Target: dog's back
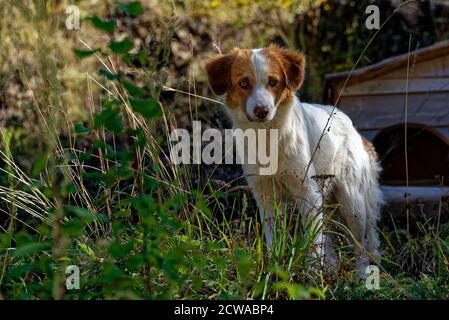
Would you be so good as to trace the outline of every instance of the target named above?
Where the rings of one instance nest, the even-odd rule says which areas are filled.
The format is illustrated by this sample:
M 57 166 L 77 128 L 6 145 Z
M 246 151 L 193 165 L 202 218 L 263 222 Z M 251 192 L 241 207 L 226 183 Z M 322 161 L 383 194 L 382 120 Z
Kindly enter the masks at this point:
M 373 145 L 359 134 L 353 125 L 351 119 L 336 107 L 302 103 L 298 105 L 303 108 L 304 123 L 307 128 L 311 153 L 315 152 L 314 156 L 310 159 L 314 165 L 316 173 L 320 175 L 330 174 L 334 176 L 332 185 L 335 198 L 341 206 L 340 212 L 348 225 L 352 225 L 352 230 L 358 230 L 360 244 L 366 249 L 373 260 L 377 259 L 377 248 L 379 243 L 376 228 L 380 215 L 380 207 L 383 201 L 378 182 L 379 174 L 381 170 L 376 152 Z

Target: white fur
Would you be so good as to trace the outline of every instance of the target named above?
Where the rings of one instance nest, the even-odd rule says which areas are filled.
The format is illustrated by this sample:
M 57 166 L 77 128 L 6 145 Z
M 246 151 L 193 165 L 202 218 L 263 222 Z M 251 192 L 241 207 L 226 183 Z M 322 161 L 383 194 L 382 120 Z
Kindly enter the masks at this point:
M 258 169 L 257 165 L 242 165 L 258 205 L 261 218 L 264 223 L 264 231 L 267 244 L 272 245 L 276 207 L 279 202 L 278 209 L 282 212 L 282 201 L 285 197 L 285 189 L 296 204 L 300 204 L 303 210 L 301 219 L 304 224 L 309 223 L 317 227 L 321 227 L 323 198 L 316 181 L 312 177 L 319 175 L 332 175 L 330 190 L 341 207 L 339 211 L 353 236 L 358 258 L 357 270 L 364 271 L 368 261 L 367 254 L 374 258 L 377 254 L 378 238 L 376 227 L 379 216 L 382 197 L 378 184 L 378 175 L 380 168 L 376 160 L 365 148 L 361 137 L 354 127 L 351 120 L 343 112 L 331 106 L 316 105 L 301 103 L 295 95 L 290 105 L 275 109 L 274 96 L 270 99 L 275 110 L 271 121 L 259 122 L 252 122 L 237 108 L 228 108 L 229 114 L 233 121 L 235 127 L 245 130 L 249 128 L 279 129 L 278 153 L 278 172 L 273 176 L 257 176 Z M 264 87 L 264 77 L 260 75 L 261 67 L 265 64 L 258 53 L 253 61 L 254 70 L 259 80 L 257 86 Z M 323 248 L 326 241 L 320 233 L 315 241 L 319 248 Z M 246 103 L 250 104 L 255 98 L 251 96 Z M 322 255 L 324 249 L 319 249 L 318 255 Z M 257 96 L 257 91 L 252 94 Z
M 268 70 L 268 66 L 266 58 L 264 54 L 263 53 L 262 49 L 255 49 L 253 50 L 252 51 L 252 62 L 251 60 L 253 71 L 255 76 L 256 82 L 261 83 L 267 83 L 268 79 L 267 74 Z
M 254 121 L 257 121 L 257 117 L 254 113 L 255 107 L 259 105 L 264 106 L 268 108 L 269 112 L 266 118 L 267 122 L 268 121 L 272 120 L 276 113 L 274 97 L 267 88 L 268 80 L 267 70 L 268 72 L 268 66 L 266 58 L 261 49 L 254 49 L 252 56 L 252 66 L 255 77 L 256 83 L 254 88 L 246 103 L 246 113 L 248 117 Z

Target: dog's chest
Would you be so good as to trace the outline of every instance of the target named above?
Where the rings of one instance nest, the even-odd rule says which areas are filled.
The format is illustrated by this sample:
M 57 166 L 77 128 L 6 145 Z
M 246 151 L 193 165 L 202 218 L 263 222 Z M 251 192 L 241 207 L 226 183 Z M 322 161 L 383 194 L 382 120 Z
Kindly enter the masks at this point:
M 298 136 L 292 135 L 284 135 L 276 139 L 275 146 L 268 144 L 262 146 L 258 144 L 258 148 L 264 148 L 266 154 L 270 153 L 270 158 L 276 162 L 277 170 L 270 176 L 280 182 L 284 182 L 292 180 L 297 180 L 302 179 L 302 177 L 306 172 L 310 159 L 307 147 Z M 245 173 L 251 175 L 257 175 L 260 171 L 261 165 L 258 163 L 251 165 L 243 165 Z M 247 148 L 253 148 L 249 145 L 246 145 Z

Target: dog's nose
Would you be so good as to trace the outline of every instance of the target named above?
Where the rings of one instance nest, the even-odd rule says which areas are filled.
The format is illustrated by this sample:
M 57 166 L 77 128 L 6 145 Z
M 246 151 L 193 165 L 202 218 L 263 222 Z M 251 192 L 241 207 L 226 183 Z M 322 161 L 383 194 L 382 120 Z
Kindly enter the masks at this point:
M 254 112 L 255 116 L 259 119 L 262 120 L 266 118 L 269 112 L 269 109 L 265 106 L 259 106 L 259 105 L 255 107 Z

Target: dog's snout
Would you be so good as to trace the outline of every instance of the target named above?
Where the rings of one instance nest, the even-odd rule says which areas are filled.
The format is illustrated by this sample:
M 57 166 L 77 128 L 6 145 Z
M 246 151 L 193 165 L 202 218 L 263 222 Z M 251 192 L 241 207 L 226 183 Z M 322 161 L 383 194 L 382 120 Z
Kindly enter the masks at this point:
M 259 105 L 254 108 L 254 113 L 257 118 L 261 120 L 265 119 L 267 116 L 269 112 L 269 111 L 268 107 Z

